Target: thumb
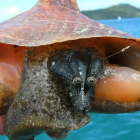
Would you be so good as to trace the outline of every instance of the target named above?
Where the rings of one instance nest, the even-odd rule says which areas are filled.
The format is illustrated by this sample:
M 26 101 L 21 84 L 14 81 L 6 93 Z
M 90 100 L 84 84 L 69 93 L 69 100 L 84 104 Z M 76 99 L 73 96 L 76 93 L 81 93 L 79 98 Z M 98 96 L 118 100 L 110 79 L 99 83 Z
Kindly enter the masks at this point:
M 0 116 L 0 135 L 3 135 L 4 133 L 4 121 L 5 117 L 4 116 Z

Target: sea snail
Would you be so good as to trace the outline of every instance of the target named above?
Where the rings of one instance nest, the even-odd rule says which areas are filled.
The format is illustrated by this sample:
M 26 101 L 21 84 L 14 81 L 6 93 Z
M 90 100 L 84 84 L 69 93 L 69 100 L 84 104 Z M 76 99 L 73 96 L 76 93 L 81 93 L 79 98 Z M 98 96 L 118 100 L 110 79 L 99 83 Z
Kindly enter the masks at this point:
M 85 50 L 74 50 L 70 51 L 64 51 L 60 52 L 49 58 L 48 67 L 52 74 L 62 79 L 64 83 L 64 86 L 68 88 L 67 94 L 68 92 L 72 103 L 75 108 L 81 111 L 87 112 L 89 111 L 91 106 L 92 106 L 92 102 L 94 97 L 95 91 L 96 86 L 98 79 L 104 75 L 104 71 L 106 70 L 105 65 L 105 58 L 94 52 L 95 53 Z M 111 76 L 111 73 L 108 73 L 108 75 L 110 74 Z M 114 72 L 112 69 L 112 73 Z
M 120 113 L 127 112 L 131 112 L 140 110 L 140 85 L 140 71 L 139 59 L 140 47 L 140 40 L 124 32 L 111 28 L 92 20 L 81 14 L 77 5 L 76 0 L 38 0 L 38 3 L 32 9 L 21 14 L 11 19 L 0 24 L 0 115 L 6 115 L 5 122 L 5 126 L 4 130 L 6 135 L 12 140 L 26 140 L 31 139 L 40 134 L 46 132 L 51 137 L 55 139 L 65 138 L 68 134 L 69 130 L 76 130 L 89 123 L 90 119 L 88 112 Z M 108 57 L 130 45 L 132 45 L 127 51 L 118 54 L 112 57 Z M 114 73 L 115 70 L 115 75 L 111 77 Z

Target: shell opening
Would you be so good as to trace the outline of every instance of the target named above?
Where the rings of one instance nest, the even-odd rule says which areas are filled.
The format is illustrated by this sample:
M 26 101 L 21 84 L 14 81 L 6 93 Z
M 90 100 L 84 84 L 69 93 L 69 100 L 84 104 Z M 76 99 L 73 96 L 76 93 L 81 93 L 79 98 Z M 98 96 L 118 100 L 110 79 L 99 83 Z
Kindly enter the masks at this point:
M 129 39 L 113 37 L 98 37 L 100 38 L 95 37 L 97 38 L 87 39 L 82 39 L 73 41 L 69 41 L 61 43 L 51 44 L 53 45 L 47 45 L 48 49 L 48 53 L 70 48 L 71 49 L 80 48 L 78 47 L 85 49 L 91 50 L 93 49 L 97 51 L 105 57 L 109 56 L 119 51 L 129 45 L 135 43 L 132 47 L 124 52 L 109 58 L 107 61 L 107 65 L 110 67 L 114 67 L 118 74 L 114 77 L 107 77 L 98 81 L 96 89 L 96 94 L 95 99 L 98 100 L 106 100 L 120 102 L 139 102 L 140 96 L 139 94 L 140 90 L 139 86 L 140 82 L 139 80 L 140 74 L 140 67 L 139 63 L 140 59 L 140 49 L 139 40 L 135 39 Z M 23 58 L 24 52 L 27 48 L 28 47 L 20 47 L 1 43 L 0 46 L 1 51 L 0 52 L 0 95 L 1 93 L 0 100 L 0 110 L 1 110 L 0 115 L 4 114 L 14 98 L 20 82 L 20 79 L 23 62 Z M 43 47 L 35 47 L 34 49 L 41 51 L 42 51 Z M 31 54 L 31 58 L 35 56 Z M 115 66 L 111 66 L 111 64 L 115 64 Z
M 138 47 L 138 45 L 134 45 L 124 52 L 116 55 L 109 58 L 108 59 L 107 63 L 107 67 L 114 68 L 115 72 L 115 76 L 111 77 L 110 76 L 106 76 L 105 78 L 98 80 L 97 86 L 96 89 L 96 95 L 95 99 L 98 100 L 104 100 L 118 102 L 137 103 L 139 103 L 140 101 L 140 67 L 139 63 L 140 59 L 140 50 Z M 129 42 L 133 44 L 134 42 L 129 41 L 131 40 L 125 41 L 122 39 L 122 41 L 116 38 L 117 39 L 115 39 L 117 43 L 112 49 L 112 45 L 108 44 L 108 47 L 106 47 L 106 54 L 107 56 L 112 55 L 110 54 L 116 51 L 117 53 L 123 44 L 127 46 L 127 45 L 125 42 L 129 43 Z

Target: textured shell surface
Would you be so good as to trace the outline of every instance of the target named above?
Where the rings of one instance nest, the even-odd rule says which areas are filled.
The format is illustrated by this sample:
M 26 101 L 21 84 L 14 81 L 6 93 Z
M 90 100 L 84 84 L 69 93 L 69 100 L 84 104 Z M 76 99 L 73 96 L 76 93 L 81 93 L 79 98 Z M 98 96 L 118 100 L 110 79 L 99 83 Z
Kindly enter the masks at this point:
M 0 42 L 22 46 L 37 46 L 56 43 L 58 42 L 62 42 L 70 40 L 74 40 L 83 38 L 104 37 L 111 37 L 130 38 L 134 38 L 134 37 L 126 33 L 107 26 L 92 20 L 85 16 L 80 13 L 76 4 L 76 1 L 69 0 L 65 1 L 65 2 L 62 0 L 57 2 L 57 1 L 46 0 L 43 1 L 39 0 L 37 4 L 32 9 L 17 16 L 5 22 L 0 25 Z M 67 4 L 63 4 L 63 3 L 67 2 Z

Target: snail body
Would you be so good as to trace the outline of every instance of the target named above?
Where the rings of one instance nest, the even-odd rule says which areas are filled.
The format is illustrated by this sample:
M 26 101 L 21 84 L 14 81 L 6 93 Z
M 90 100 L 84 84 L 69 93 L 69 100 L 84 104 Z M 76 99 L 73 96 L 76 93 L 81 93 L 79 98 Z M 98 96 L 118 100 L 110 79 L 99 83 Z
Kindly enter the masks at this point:
M 67 87 L 69 95 L 73 105 L 75 108 L 84 112 L 88 112 L 90 109 L 92 105 L 92 101 L 94 97 L 95 92 L 96 84 L 101 73 L 105 66 L 105 59 L 97 53 L 92 52 L 84 50 L 75 50 L 71 51 L 65 51 L 61 52 L 58 54 L 56 54 L 49 59 L 49 64 L 48 62 L 49 69 L 53 75 L 54 75 L 62 79 L 64 83 L 65 86 Z

